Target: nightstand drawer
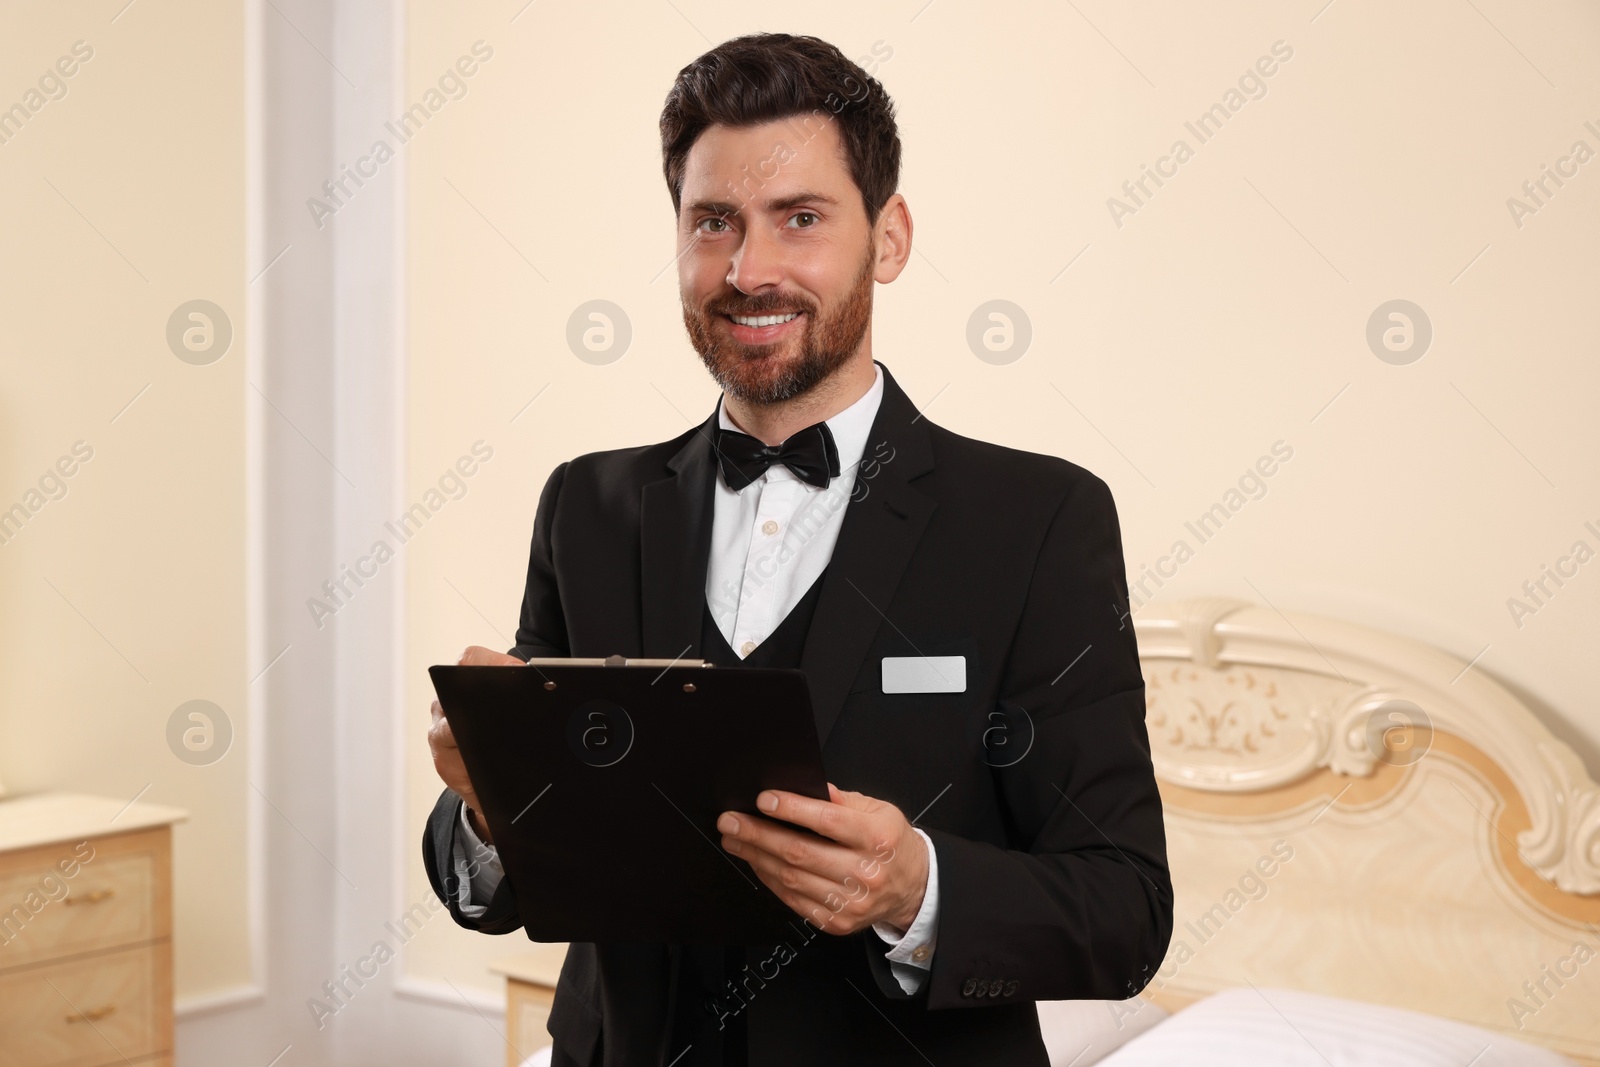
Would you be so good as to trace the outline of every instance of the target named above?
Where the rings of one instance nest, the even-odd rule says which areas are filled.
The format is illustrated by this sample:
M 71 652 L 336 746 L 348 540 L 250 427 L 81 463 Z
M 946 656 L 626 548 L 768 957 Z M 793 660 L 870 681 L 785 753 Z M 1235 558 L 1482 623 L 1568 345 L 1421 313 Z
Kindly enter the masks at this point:
M 97 1067 L 165 1051 L 159 1043 L 170 1030 L 171 992 L 158 964 L 158 954 L 166 951 L 166 945 L 154 945 L 0 975 L 0 1067 Z
M 161 881 L 167 865 L 164 830 L 155 833 L 94 840 L 83 845 L 36 849 L 0 857 L 0 971 L 71 955 L 151 941 L 168 935 L 166 910 L 157 906 L 163 898 Z

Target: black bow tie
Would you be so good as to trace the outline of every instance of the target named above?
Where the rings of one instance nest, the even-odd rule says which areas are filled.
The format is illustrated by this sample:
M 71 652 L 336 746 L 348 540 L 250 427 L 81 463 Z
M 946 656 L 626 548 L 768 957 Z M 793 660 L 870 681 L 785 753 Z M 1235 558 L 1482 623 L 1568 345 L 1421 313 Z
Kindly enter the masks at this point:
M 784 464 L 801 480 L 819 488 L 826 488 L 831 478 L 841 474 L 839 455 L 831 432 L 825 423 L 819 422 L 793 434 L 779 446 L 768 446 L 755 437 L 731 429 L 719 428 L 716 434 L 715 449 L 724 480 L 735 492 L 740 491 L 763 474 L 774 463 Z

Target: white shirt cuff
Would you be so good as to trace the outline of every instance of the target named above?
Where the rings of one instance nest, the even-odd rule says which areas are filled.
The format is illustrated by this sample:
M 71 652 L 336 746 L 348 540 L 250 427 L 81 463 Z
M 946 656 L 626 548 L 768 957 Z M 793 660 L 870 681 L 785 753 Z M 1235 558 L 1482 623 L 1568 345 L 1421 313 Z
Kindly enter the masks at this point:
M 920 829 L 912 827 L 925 843 L 928 857 L 928 877 L 923 902 L 910 927 L 900 934 L 896 928 L 885 923 L 873 923 L 873 929 L 878 937 L 891 946 L 885 955 L 891 965 L 891 970 L 903 990 L 909 994 L 915 994 L 931 969 L 937 933 L 938 887 L 936 851 L 930 838 Z
M 453 843 L 453 863 L 456 879 L 456 902 L 463 916 L 472 919 L 481 918 L 487 910 L 487 906 L 504 874 L 496 849 L 483 841 L 475 832 L 467 816 L 467 807 L 462 803 L 460 821 L 462 830 Z

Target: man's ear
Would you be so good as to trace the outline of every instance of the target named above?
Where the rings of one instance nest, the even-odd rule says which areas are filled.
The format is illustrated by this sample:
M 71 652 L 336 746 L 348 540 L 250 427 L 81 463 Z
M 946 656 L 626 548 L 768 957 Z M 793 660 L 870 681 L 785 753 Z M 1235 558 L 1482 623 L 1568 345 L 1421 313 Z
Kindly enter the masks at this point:
M 878 256 L 874 276 L 877 283 L 886 284 L 895 280 L 904 269 L 911 253 L 913 226 L 908 205 L 903 195 L 895 193 L 886 201 L 876 224 Z

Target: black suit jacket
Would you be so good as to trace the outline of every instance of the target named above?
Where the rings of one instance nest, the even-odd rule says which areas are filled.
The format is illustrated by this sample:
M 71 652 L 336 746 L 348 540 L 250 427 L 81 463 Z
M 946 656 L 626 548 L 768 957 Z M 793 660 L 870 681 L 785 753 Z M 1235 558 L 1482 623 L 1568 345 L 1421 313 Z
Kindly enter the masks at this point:
M 1068 461 L 961 437 L 922 418 L 885 367 L 882 400 L 825 578 L 803 656 L 828 778 L 841 787 L 895 803 L 931 837 L 939 866 L 939 918 L 932 968 L 914 997 L 901 991 L 871 930 L 847 937 L 819 934 L 749 1006 L 789 1035 L 773 1063 L 1047 1064 L 1033 1001 L 1055 999 L 1121 999 L 1142 990 L 1163 958 L 1173 927 L 1161 804 L 1149 755 L 1143 683 L 1131 624 L 1118 522 L 1110 490 L 1100 478 Z M 581 455 L 553 470 L 538 503 L 515 655 L 695 657 L 699 648 L 716 469 L 708 442 L 718 424 L 714 415 L 667 443 Z M 669 1023 L 689 997 L 704 997 L 686 953 L 670 946 L 573 944 L 561 975 L 549 1023 L 559 1064 L 667 1064 L 689 1038 Z M 492 934 L 521 926 L 511 886 L 502 882 L 483 919 L 465 919 L 456 904 L 450 858 L 461 802 L 446 790 L 424 832 L 424 854 L 433 885 L 459 924 Z M 966 656 L 968 685 L 962 693 L 884 694 L 880 671 L 884 656 Z

